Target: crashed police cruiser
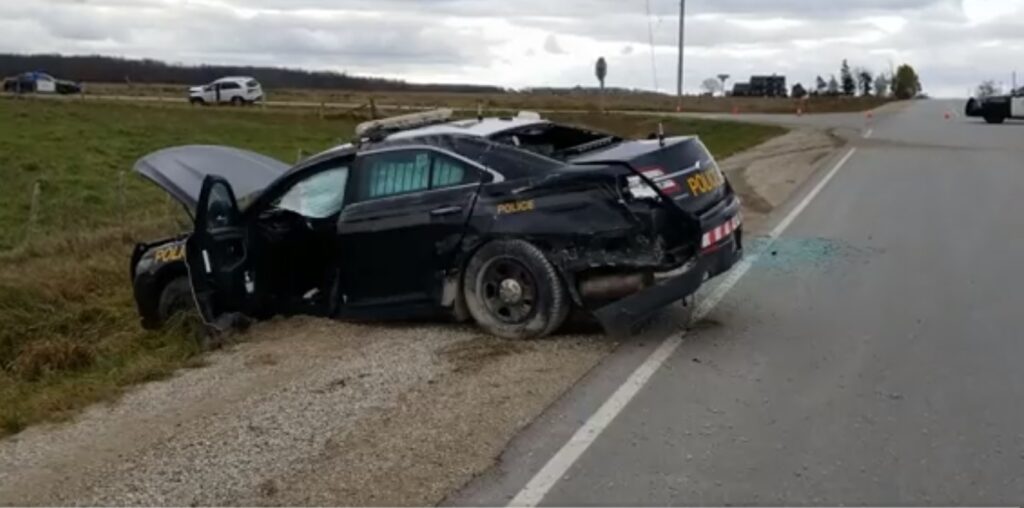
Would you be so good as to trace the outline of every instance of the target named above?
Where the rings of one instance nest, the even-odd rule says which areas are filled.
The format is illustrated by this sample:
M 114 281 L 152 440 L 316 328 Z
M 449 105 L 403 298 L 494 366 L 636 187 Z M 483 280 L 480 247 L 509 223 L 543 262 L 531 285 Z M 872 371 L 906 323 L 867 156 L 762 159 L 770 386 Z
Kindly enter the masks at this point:
M 196 304 L 205 322 L 218 328 L 234 321 L 300 314 L 359 320 L 405 319 L 443 315 L 474 322 L 491 334 L 512 339 L 540 338 L 559 329 L 573 308 L 591 312 L 609 333 L 625 334 L 658 309 L 691 296 L 706 280 L 728 271 L 743 255 L 740 202 L 707 149 L 695 136 L 631 140 L 545 120 L 531 112 L 512 117 L 452 120 L 448 109 L 364 123 L 357 130 L 359 141 L 323 152 L 292 167 L 256 153 L 221 146 L 185 146 L 161 150 L 138 160 L 134 169 L 184 203 L 195 224 L 189 235 L 136 246 L 131 262 L 135 296 L 144 326 L 158 326 L 176 311 Z
M 983 117 L 988 124 L 1001 124 L 1007 119 L 1013 118 L 1018 119 L 1024 119 L 1024 86 L 1007 95 L 996 95 L 969 99 L 965 109 L 965 115 L 971 117 Z

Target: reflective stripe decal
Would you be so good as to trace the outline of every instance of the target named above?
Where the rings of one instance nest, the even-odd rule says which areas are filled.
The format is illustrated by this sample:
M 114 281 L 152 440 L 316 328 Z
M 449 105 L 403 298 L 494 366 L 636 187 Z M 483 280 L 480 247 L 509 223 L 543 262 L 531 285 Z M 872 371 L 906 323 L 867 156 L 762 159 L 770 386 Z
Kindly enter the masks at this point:
M 703 234 L 701 248 L 706 249 L 726 239 L 742 226 L 742 219 L 740 215 L 737 215 L 721 225 L 714 228 Z

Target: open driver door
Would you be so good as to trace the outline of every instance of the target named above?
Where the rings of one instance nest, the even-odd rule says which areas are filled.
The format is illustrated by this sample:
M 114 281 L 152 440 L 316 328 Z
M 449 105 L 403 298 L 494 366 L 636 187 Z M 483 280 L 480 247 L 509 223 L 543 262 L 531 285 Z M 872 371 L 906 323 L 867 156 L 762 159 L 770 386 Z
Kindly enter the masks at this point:
M 255 284 L 250 256 L 247 231 L 232 188 L 224 178 L 208 174 L 204 179 L 196 207 L 194 229 L 186 244 L 186 261 L 194 296 L 199 310 L 205 323 L 221 331 L 227 328 L 249 309 L 255 290 Z

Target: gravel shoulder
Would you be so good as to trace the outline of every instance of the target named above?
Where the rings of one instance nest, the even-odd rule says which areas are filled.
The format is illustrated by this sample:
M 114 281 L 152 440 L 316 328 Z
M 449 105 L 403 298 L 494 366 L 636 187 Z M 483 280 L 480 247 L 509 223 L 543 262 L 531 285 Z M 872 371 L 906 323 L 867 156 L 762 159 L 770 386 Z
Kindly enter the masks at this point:
M 593 333 L 562 335 L 536 342 L 509 342 L 481 334 L 475 327 L 446 324 L 366 325 L 296 317 L 259 324 L 244 336 L 244 342 L 209 355 L 204 366 L 180 372 L 168 380 L 142 385 L 113 403 L 94 406 L 69 422 L 36 426 L 0 442 L 0 505 L 434 505 L 494 464 L 510 439 L 613 351 L 617 343 Z M 816 163 L 835 149 L 835 139 L 819 131 L 798 130 L 721 163 L 748 204 L 748 216 L 760 216 L 782 202 L 816 170 Z
M 373 326 L 294 318 L 256 326 L 244 343 L 211 355 L 205 367 L 184 371 L 169 380 L 143 385 L 113 404 L 95 406 L 68 424 L 39 425 L 0 443 L 0 503 L 22 505 L 82 504 L 87 505 L 431 505 L 490 465 L 510 438 L 614 347 L 612 342 L 593 336 L 561 336 L 545 341 L 512 343 L 482 335 L 473 328 L 447 325 Z
M 788 200 L 791 195 L 818 170 L 821 162 L 829 157 L 845 141 L 829 131 L 812 128 L 797 128 L 784 135 L 720 162 L 721 168 L 728 176 L 736 191 L 743 200 L 745 216 L 749 229 L 757 230 L 767 215 Z

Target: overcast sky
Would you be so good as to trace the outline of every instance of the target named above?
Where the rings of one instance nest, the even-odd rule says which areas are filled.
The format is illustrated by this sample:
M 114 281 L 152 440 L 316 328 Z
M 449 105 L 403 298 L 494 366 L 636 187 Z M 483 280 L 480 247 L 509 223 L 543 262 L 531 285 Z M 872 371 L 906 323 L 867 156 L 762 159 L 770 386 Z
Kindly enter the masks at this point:
M 0 52 L 51 52 L 155 58 L 174 62 L 252 64 L 335 70 L 428 82 L 486 83 L 510 87 L 593 85 L 593 62 L 602 55 L 609 59 L 608 85 L 674 91 L 679 0 L 0 0 Z M 1016 63 L 1024 84 L 1024 0 L 688 0 L 685 87 L 695 93 L 704 79 L 724 72 L 738 79 L 753 74 L 783 73 L 792 82 L 813 83 L 815 76 L 836 74 L 842 59 L 876 72 L 888 70 L 891 64 L 909 62 L 919 70 L 925 90 L 937 96 L 962 96 L 984 78 L 1009 84 Z

